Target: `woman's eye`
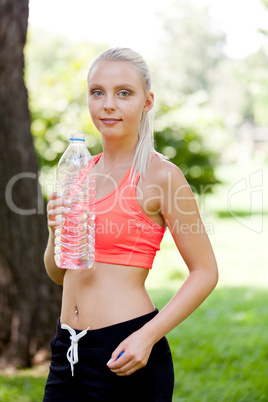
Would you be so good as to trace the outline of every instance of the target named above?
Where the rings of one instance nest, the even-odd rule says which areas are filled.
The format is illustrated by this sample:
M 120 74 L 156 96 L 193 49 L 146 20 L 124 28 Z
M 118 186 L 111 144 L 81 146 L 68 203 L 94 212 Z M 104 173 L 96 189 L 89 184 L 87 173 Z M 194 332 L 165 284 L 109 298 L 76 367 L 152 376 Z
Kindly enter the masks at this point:
M 102 91 L 98 90 L 94 90 L 92 93 L 93 95 L 98 97 L 102 95 Z
M 129 96 L 131 94 L 127 91 L 120 91 L 119 94 L 120 96 L 125 97 Z

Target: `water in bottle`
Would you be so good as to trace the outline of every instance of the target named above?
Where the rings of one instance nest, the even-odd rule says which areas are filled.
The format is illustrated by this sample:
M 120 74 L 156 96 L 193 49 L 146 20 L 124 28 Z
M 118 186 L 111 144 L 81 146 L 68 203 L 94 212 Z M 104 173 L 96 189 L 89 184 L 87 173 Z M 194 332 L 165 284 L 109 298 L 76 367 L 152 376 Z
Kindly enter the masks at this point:
M 55 229 L 55 262 L 58 267 L 68 269 L 80 269 L 91 268 L 94 262 L 95 246 L 95 185 L 94 164 L 93 159 L 86 146 L 83 134 L 71 134 L 70 143 L 60 160 L 57 169 L 57 191 L 63 195 L 63 199 L 71 201 L 69 207 L 70 211 L 63 215 L 63 220 L 59 226 Z

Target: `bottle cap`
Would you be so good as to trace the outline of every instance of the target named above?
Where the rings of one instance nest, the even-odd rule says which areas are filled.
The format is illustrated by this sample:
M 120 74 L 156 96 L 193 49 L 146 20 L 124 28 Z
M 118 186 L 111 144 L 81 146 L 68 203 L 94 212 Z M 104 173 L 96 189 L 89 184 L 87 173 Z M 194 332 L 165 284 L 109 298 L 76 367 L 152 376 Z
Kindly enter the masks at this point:
M 70 136 L 70 141 L 85 141 L 84 134 L 82 133 L 72 133 Z

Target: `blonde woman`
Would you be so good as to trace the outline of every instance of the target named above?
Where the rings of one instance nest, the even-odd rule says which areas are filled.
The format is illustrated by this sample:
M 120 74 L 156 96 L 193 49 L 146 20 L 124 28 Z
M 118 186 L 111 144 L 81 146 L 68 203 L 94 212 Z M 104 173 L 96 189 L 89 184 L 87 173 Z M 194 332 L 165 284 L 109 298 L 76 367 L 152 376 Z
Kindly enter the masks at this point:
M 154 102 L 154 95 L 151 89 L 151 77 L 146 63 L 140 55 L 128 48 L 114 48 L 104 52 L 93 62 L 88 75 L 88 106 L 93 123 L 101 135 L 103 152 L 94 157 L 96 177 L 96 252 L 93 270 L 64 270 L 57 267 L 54 261 L 54 239 L 57 222 L 55 216 L 66 214 L 65 200 L 55 193 L 50 196 L 48 208 L 49 239 L 44 259 L 47 271 L 52 280 L 63 286 L 62 308 L 55 338 L 51 342 L 52 356 L 50 370 L 45 391 L 44 401 L 151 401 L 172 401 L 174 378 L 171 352 L 165 335 L 190 315 L 206 298 L 216 285 L 218 276 L 217 266 L 211 245 L 203 226 L 193 194 L 181 171 L 154 150 L 149 118 Z M 145 281 L 151 269 L 156 252 L 167 228 L 171 231 L 175 243 L 189 270 L 189 275 L 172 299 L 160 312 L 155 308 L 145 288 Z

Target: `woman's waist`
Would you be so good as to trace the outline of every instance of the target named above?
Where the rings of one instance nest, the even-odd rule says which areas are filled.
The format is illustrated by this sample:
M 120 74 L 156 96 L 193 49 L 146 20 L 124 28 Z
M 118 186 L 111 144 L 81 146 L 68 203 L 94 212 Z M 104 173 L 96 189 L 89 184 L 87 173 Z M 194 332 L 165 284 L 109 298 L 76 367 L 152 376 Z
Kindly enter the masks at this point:
M 94 328 L 100 328 L 119 323 L 151 312 L 154 308 L 153 304 L 145 288 L 144 281 L 132 274 L 126 275 L 122 278 L 114 276 L 110 273 L 102 278 L 100 274 L 92 275 L 82 275 L 66 272 L 64 280 L 62 302 L 61 318 L 63 322 L 77 329 Z
M 82 302 L 77 302 L 77 304 L 70 305 L 62 304 L 61 316 L 60 317 L 61 323 L 67 324 L 73 328 L 80 330 L 88 328 L 96 330 L 125 322 L 150 313 L 154 311 L 154 306 L 150 299 L 143 303 L 139 302 L 135 306 L 133 302 L 127 303 L 123 303 L 120 305 L 115 305 L 111 302 L 105 306 L 100 300 L 96 300 L 91 306 L 84 306 Z
M 79 339 L 79 347 L 101 347 L 114 344 L 119 342 L 126 338 L 129 335 L 140 328 L 157 315 L 158 311 L 159 310 L 155 309 L 154 310 L 146 314 L 138 316 L 134 318 L 129 320 L 97 329 L 93 329 L 89 328 L 87 332 L 84 336 Z M 60 326 L 64 323 L 59 318 L 57 325 L 57 331 L 56 335 L 63 343 L 70 344 L 70 333 Z M 70 327 L 75 330 L 77 335 L 82 330 L 75 327 Z

